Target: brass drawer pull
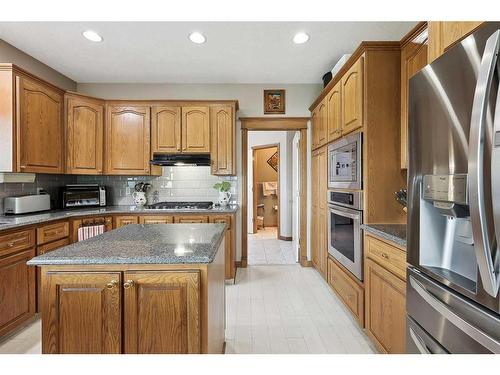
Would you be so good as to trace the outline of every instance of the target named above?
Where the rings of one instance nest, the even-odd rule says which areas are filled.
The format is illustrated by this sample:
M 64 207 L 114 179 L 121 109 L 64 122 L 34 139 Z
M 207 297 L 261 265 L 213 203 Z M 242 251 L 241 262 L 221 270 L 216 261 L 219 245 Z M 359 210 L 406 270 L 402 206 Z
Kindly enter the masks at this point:
M 117 280 L 113 280 L 107 284 L 106 287 L 107 289 L 111 289 L 115 288 L 118 284 L 118 281 Z
M 124 286 L 123 284 L 124 289 L 128 289 L 134 286 L 135 284 L 136 283 L 132 280 L 127 280 L 124 284 Z
M 381 256 L 386 259 L 390 258 L 389 257 L 386 253 L 381 253 Z

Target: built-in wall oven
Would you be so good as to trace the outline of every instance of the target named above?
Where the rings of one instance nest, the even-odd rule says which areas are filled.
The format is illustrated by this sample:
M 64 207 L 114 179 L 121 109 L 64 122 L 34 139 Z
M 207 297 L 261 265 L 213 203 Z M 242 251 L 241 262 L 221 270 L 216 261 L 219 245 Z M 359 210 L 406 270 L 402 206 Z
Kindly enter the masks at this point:
M 347 135 L 329 145 L 328 150 L 328 189 L 349 189 L 362 190 L 362 133 L 353 134 Z
M 363 242 L 361 225 L 363 221 L 363 192 L 353 192 L 329 190 L 328 193 L 328 252 L 357 278 L 363 281 Z

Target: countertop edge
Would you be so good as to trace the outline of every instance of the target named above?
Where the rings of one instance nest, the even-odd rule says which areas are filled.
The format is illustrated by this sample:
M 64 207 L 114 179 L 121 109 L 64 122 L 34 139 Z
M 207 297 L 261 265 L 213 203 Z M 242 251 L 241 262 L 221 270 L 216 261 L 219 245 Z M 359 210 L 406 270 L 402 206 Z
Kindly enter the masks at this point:
M 390 233 L 389 233 L 378 228 L 374 228 L 372 225 L 368 224 L 362 224 L 360 228 L 364 230 L 367 232 L 377 236 L 387 241 L 392 242 L 397 245 L 406 249 L 407 243 L 406 239 L 403 239 Z M 375 225 L 392 225 L 390 224 L 372 224 Z M 405 225 L 403 224 L 395 224 L 398 225 Z

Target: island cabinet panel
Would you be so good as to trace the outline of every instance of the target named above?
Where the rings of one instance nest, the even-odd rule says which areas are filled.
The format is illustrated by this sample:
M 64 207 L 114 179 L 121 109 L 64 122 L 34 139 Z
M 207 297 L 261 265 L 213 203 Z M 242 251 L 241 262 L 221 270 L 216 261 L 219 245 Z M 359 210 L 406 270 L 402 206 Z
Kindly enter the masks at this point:
M 155 215 L 151 215 L 149 216 L 140 216 L 139 219 L 139 223 L 142 224 L 168 224 L 173 223 L 173 216 Z
M 176 153 L 181 152 L 181 108 L 179 107 L 159 106 L 161 107 L 152 107 L 152 132 L 151 136 L 152 148 L 152 153 Z
M 126 354 L 136 353 L 141 354 L 195 354 L 201 352 L 200 279 L 199 271 L 160 271 L 156 272 L 124 272 L 125 285 L 124 300 L 125 305 L 124 324 L 124 346 Z
M 76 97 L 70 96 L 66 98 L 66 172 L 72 174 L 103 174 L 103 163 L 104 107 L 104 103 L 80 97 Z
M 234 279 L 236 274 L 235 259 L 235 235 L 234 230 L 231 223 L 231 216 L 229 215 L 222 216 L 216 215 L 212 215 L 208 218 L 210 223 L 222 223 L 226 224 L 225 247 L 225 278 L 229 280 Z
M 234 141 L 234 116 L 232 106 L 212 106 L 210 110 L 211 146 L 211 163 L 212 161 L 211 172 L 214 175 L 235 175 L 235 166 L 236 168 Z
M 360 57 L 345 74 L 342 78 L 341 82 L 342 98 L 342 133 L 346 134 L 355 130 L 363 126 L 363 74 L 363 57 Z
M 118 175 L 148 175 L 150 172 L 150 108 L 139 106 L 127 106 L 121 107 L 109 106 L 107 109 L 107 119 L 105 128 L 106 150 L 105 154 L 106 164 L 106 173 Z
M 122 215 L 124 216 L 115 216 L 113 219 L 113 225 L 114 229 L 120 228 L 126 225 L 133 224 L 138 224 L 139 220 L 138 216 L 126 215 Z
M 26 262 L 35 256 L 35 249 L 31 248 L 4 257 L 4 253 L 0 253 L 0 336 L 3 336 L 17 327 L 23 322 L 34 316 L 36 307 L 35 291 L 35 268 L 27 266 Z
M 42 349 L 44 354 L 120 354 L 122 350 L 121 326 L 122 316 L 121 291 L 121 272 L 63 272 L 49 271 L 43 280 L 44 298 L 42 302 L 42 313 L 45 321 L 42 327 Z
M 182 152 L 191 153 L 210 153 L 210 134 L 209 111 L 209 107 L 182 107 Z
M 185 216 L 175 216 L 174 222 L 177 223 L 208 223 L 208 216 L 191 215 L 187 215 Z
M 63 109 L 63 95 L 36 81 L 23 77 L 17 77 L 17 111 L 19 116 L 17 125 L 18 165 L 19 172 L 50 173 L 64 174 L 63 149 L 63 123 L 62 119 Z

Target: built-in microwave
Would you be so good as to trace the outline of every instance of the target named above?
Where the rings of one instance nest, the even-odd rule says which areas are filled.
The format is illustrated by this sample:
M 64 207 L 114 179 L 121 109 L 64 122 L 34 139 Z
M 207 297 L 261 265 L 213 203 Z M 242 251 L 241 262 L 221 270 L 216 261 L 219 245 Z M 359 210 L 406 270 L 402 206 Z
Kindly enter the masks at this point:
M 348 135 L 329 145 L 328 150 L 328 188 L 333 189 L 349 189 L 362 190 L 362 132 L 356 134 Z

